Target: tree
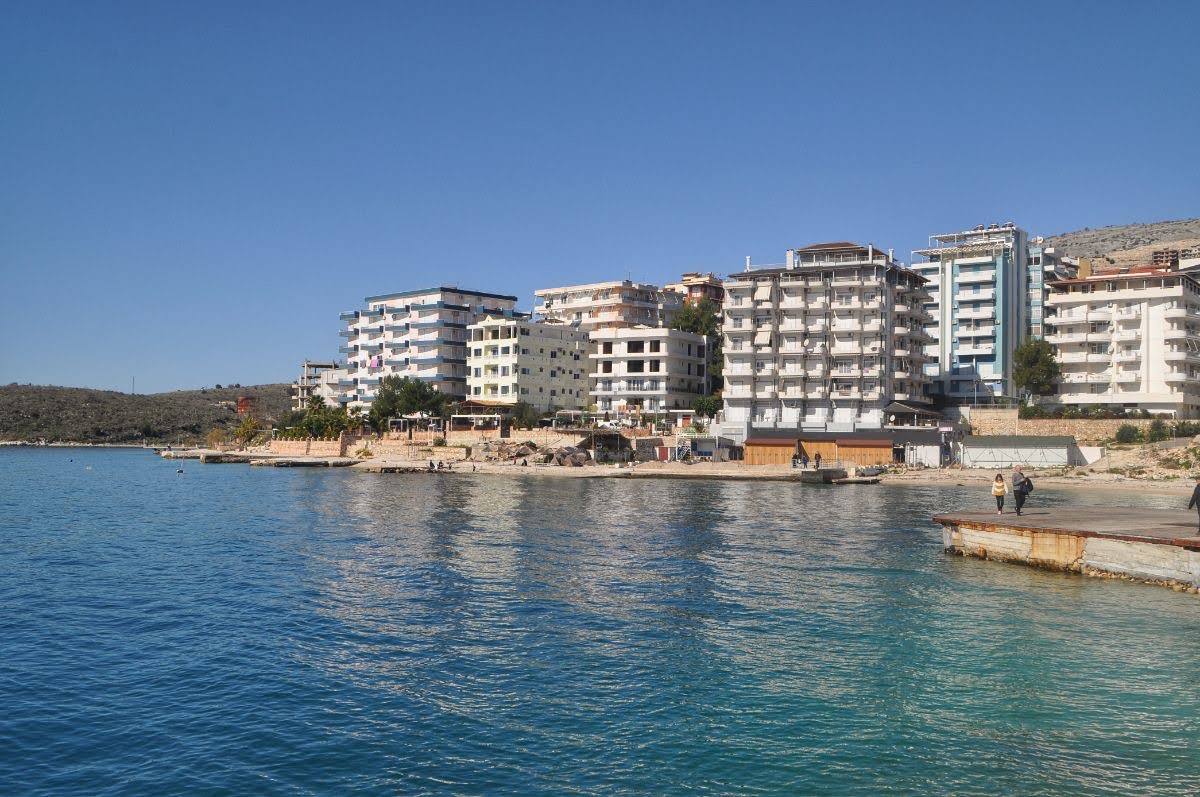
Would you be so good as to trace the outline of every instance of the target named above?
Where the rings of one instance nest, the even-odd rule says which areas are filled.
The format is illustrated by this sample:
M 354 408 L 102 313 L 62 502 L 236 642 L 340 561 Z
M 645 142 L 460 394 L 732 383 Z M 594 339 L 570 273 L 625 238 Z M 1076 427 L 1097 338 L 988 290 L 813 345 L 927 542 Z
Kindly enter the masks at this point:
M 721 399 L 713 396 L 695 398 L 692 403 L 692 408 L 696 415 L 701 417 L 712 418 L 722 409 L 723 403 Z
M 707 297 L 703 297 L 698 301 L 685 303 L 681 309 L 675 314 L 671 323 L 671 328 L 701 335 L 707 337 L 712 337 L 718 335 L 718 317 L 716 305 Z
M 257 433 L 259 429 L 259 423 L 251 416 L 246 416 L 242 420 L 234 433 L 234 437 L 243 449 Z
M 386 430 L 388 418 L 424 412 L 432 416 L 441 415 L 445 405 L 445 395 L 437 391 L 428 383 L 412 378 L 393 375 L 382 378 L 368 416 L 371 426 L 378 431 Z
M 524 401 L 518 401 L 513 406 L 511 416 L 514 426 L 518 428 L 528 429 L 532 429 L 537 427 L 541 416 L 532 405 Z
M 1018 388 L 1034 395 L 1043 396 L 1051 395 L 1056 391 L 1055 383 L 1060 374 L 1060 368 L 1054 357 L 1053 350 L 1050 344 L 1044 340 L 1034 339 L 1023 344 L 1014 351 L 1014 381 Z

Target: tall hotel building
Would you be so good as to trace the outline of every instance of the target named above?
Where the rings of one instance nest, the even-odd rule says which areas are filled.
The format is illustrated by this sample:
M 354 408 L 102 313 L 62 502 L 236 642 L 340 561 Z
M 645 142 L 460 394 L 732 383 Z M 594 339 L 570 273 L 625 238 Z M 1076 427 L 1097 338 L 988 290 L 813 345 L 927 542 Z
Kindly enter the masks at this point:
M 354 407 L 370 407 L 381 379 L 393 375 L 423 380 L 455 401 L 465 399 L 467 391 L 467 326 L 486 315 L 512 316 L 518 297 L 447 287 L 437 287 L 366 298 L 366 309 L 345 312 L 339 317 L 348 324 L 341 334 L 347 341 L 339 350 L 346 355 L 346 369 L 328 373 L 334 380 L 338 403 Z
M 1200 284 L 1194 274 L 1151 266 L 1098 273 L 1086 278 L 1051 282 L 1049 305 L 1055 312 L 1046 319 L 1050 332 L 1045 339 L 1053 346 L 1061 371 L 1058 401 L 1065 405 L 1093 405 L 1146 410 L 1157 415 L 1186 419 L 1200 418 Z
M 627 280 L 537 290 L 534 295 L 542 302 L 534 310 L 535 315 L 549 322 L 567 324 L 585 332 L 596 330 L 642 325 L 655 327 L 668 325 L 683 303 L 683 295 L 648 284 L 635 283 Z
M 1011 223 L 1000 225 L 981 226 L 969 231 L 930 236 L 931 247 L 915 251 L 913 256 L 924 256 L 924 262 L 915 262 L 910 268 L 927 279 L 930 298 L 926 305 L 932 320 L 926 330 L 933 340 L 925 349 L 929 360 L 924 373 L 932 379 L 931 394 L 941 394 L 953 402 L 973 403 L 1017 395 L 1013 380 L 1012 351 L 1026 339 L 1031 297 L 1028 275 L 1027 233 Z
M 566 325 L 534 322 L 524 317 L 488 316 L 467 327 L 470 344 L 467 360 L 467 386 L 470 399 L 506 404 L 524 401 L 543 413 L 552 409 L 582 410 L 588 404 L 588 336 Z
M 754 269 L 730 276 L 724 283 L 724 433 L 741 441 L 758 429 L 797 429 L 817 431 L 851 431 L 885 426 L 885 409 L 892 401 L 923 401 L 926 378 L 923 374 L 927 295 L 924 278 L 895 262 L 889 252 L 845 242 L 816 245 L 788 252 L 785 266 Z

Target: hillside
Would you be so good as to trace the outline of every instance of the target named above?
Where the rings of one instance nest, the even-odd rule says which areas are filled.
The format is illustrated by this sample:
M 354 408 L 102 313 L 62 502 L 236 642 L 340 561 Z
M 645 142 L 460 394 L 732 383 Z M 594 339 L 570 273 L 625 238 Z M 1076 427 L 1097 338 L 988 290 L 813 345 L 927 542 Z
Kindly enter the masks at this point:
M 1084 230 L 1048 237 L 1047 242 L 1069 255 L 1075 257 L 1102 257 L 1117 265 L 1139 265 L 1148 263 L 1152 252 L 1157 249 L 1168 248 L 1181 248 L 1200 245 L 1200 218 L 1142 224 L 1118 225 Z
M 185 391 L 141 395 L 79 388 L 19 385 L 0 386 L 0 441 L 30 441 L 100 443 L 179 443 L 202 440 L 214 426 L 229 429 L 237 425 L 236 400 L 240 395 L 258 397 L 259 418 L 273 420 L 290 407 L 289 385 L 280 384 Z

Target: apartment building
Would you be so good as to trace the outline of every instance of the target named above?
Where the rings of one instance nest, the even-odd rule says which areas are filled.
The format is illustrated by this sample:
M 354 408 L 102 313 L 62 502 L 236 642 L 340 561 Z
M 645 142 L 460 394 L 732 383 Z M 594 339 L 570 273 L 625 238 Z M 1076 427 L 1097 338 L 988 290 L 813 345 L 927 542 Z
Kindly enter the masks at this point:
M 340 317 L 348 326 L 340 333 L 347 341 L 340 349 L 347 359 L 345 372 L 337 380 L 337 401 L 343 405 L 367 408 L 373 402 L 378 385 L 384 377 L 395 375 L 423 380 L 456 401 L 466 398 L 467 374 L 467 326 L 487 315 L 511 316 L 518 297 L 447 287 L 435 287 L 365 298 L 366 309 L 343 312 Z
M 625 280 L 537 290 L 534 295 L 542 302 L 534 310 L 535 316 L 546 321 L 566 324 L 585 332 L 642 325 L 649 326 L 667 326 L 682 304 L 684 298 L 681 294 L 652 285 Z
M 1027 338 L 1032 300 L 1044 296 L 1044 286 L 1036 289 L 1029 284 L 1028 234 L 1011 223 L 980 225 L 973 230 L 930 236 L 930 247 L 912 253 L 925 259 L 910 268 L 928 281 L 929 301 L 925 304 L 931 319 L 926 331 L 932 339 L 924 351 L 928 358 L 924 373 L 931 378 L 930 392 L 943 395 L 953 402 L 974 403 L 1016 395 L 1011 354 Z
M 665 285 L 663 289 L 681 294 L 686 302 L 697 302 L 705 298 L 709 299 L 719 312 L 723 302 L 724 290 L 721 280 L 712 273 L 688 272 L 682 274 L 679 282 Z
M 598 411 L 618 414 L 635 413 L 656 413 L 690 409 L 693 400 L 707 393 L 707 355 L 705 337 L 696 334 L 660 327 L 635 326 L 631 327 L 598 329 L 590 333 L 591 351 L 590 393 Z
M 924 278 L 895 262 L 890 252 L 841 241 L 788 250 L 786 265 L 752 269 L 729 276 L 725 282 L 723 433 L 741 441 L 759 429 L 794 429 L 838 431 L 883 427 L 886 420 L 885 408 L 893 401 L 923 401 L 927 379 L 923 371 L 928 316 L 923 306 L 929 301 Z
M 1049 292 L 1048 283 L 1078 277 L 1078 267 L 1074 262 L 1061 256 L 1055 247 L 1047 245 L 1044 237 L 1038 236 L 1029 240 L 1027 248 L 1028 282 L 1026 338 L 1043 339 L 1046 333 L 1046 318 L 1049 313 L 1047 302 Z
M 472 399 L 512 404 L 522 400 L 542 412 L 558 409 L 585 409 L 588 403 L 588 339 L 586 334 L 566 325 L 534 322 L 527 317 L 489 316 L 467 326 L 469 345 L 467 356 L 467 394 Z
M 315 361 L 305 360 L 302 364 L 299 379 L 291 385 L 292 409 L 297 411 L 304 410 L 312 396 L 316 395 L 325 400 L 336 401 L 336 391 L 329 386 L 336 383 L 336 379 L 331 379 L 341 368 L 341 364 L 334 361 Z
M 1147 266 L 1050 283 L 1049 307 L 1056 311 L 1046 319 L 1050 332 L 1045 339 L 1053 346 L 1061 371 L 1058 400 L 1063 404 L 1083 406 L 1095 404 L 1146 410 L 1157 415 L 1183 419 L 1200 418 L 1200 283 L 1193 275 L 1175 270 Z

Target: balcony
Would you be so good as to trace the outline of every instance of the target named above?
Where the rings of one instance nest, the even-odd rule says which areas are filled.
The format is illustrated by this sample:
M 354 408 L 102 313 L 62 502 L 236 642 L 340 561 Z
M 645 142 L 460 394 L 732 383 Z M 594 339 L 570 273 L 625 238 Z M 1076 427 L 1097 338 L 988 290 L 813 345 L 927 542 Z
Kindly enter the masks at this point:
M 1110 309 L 1090 309 L 1086 315 L 1086 320 L 1089 322 L 1107 322 L 1112 320 L 1113 315 Z
M 994 345 L 990 344 L 983 344 L 979 345 L 960 345 L 956 352 L 961 356 L 986 356 L 994 353 Z
M 1087 340 L 1087 333 L 1068 333 L 1066 334 L 1058 334 L 1050 335 L 1045 338 L 1047 342 L 1057 345 L 1082 343 Z
M 1164 318 L 1169 320 L 1186 319 L 1189 314 L 1187 308 L 1169 308 L 1164 311 Z
M 1122 384 L 1126 384 L 1139 382 L 1141 378 L 1139 372 L 1133 371 L 1119 371 L 1113 381 Z
M 1165 339 L 1173 340 L 1193 337 L 1195 333 L 1191 332 L 1185 328 L 1176 326 L 1166 329 L 1163 334 Z
M 981 338 L 979 337 L 990 338 L 994 336 L 995 327 L 991 325 L 972 328 L 960 328 L 956 334 L 957 338 Z
M 1165 372 L 1164 381 L 1171 383 L 1175 383 L 1191 381 L 1191 377 L 1185 371 L 1173 370 Z
M 957 275 L 956 282 L 959 284 L 967 284 L 990 283 L 995 282 L 995 269 L 974 272 L 961 272 Z
M 1059 314 L 1048 316 L 1044 319 L 1044 323 L 1048 325 L 1059 326 L 1064 326 L 1079 323 L 1085 323 L 1085 314 L 1077 313 L 1072 314 Z
M 896 357 L 911 357 L 911 350 L 907 348 L 897 348 L 893 350 L 893 355 Z
M 995 314 L 994 306 L 976 309 L 959 309 L 958 314 L 958 318 L 963 320 L 972 319 L 989 319 L 994 318 Z
M 1085 352 L 1071 352 L 1059 354 L 1057 358 L 1059 362 L 1064 364 L 1079 363 L 1084 363 L 1088 361 L 1088 354 Z
M 1092 332 L 1086 333 L 1086 341 L 1091 342 L 1106 343 L 1110 342 L 1113 336 L 1113 332 L 1105 331 L 1103 332 Z
M 1131 351 L 1129 352 L 1118 352 L 1113 357 L 1114 361 L 1119 362 L 1135 362 L 1140 361 L 1142 356 L 1140 351 Z
M 993 288 L 988 288 L 977 291 L 964 291 L 960 290 L 955 293 L 954 298 L 960 302 L 987 301 L 994 301 L 995 297 L 995 292 Z

